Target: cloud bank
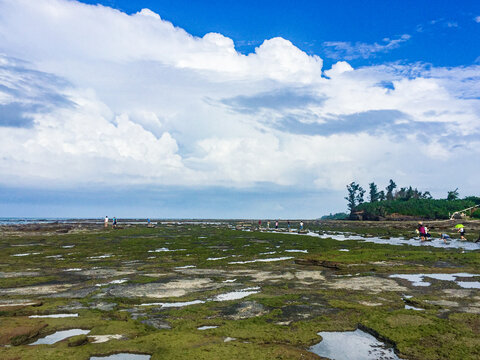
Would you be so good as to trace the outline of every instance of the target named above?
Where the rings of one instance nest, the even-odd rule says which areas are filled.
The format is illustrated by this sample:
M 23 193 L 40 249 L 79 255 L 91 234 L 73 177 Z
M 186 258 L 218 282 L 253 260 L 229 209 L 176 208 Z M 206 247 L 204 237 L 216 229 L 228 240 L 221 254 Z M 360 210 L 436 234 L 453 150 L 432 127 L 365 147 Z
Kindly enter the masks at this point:
M 434 68 L 420 64 L 388 64 L 354 69 L 346 61 L 357 53 L 364 57 L 391 49 L 409 39 L 405 36 L 370 46 L 359 44 L 353 52 L 351 44 L 330 43 L 342 60 L 325 70 L 321 57 L 306 54 L 284 38 L 267 39 L 250 54 L 238 53 L 232 40 L 216 32 L 196 38 L 147 9 L 131 15 L 100 5 L 94 6 L 68 0 L 0 0 L 0 185 L 60 187 L 119 185 L 124 186 L 219 186 L 241 188 L 270 185 L 322 190 L 340 190 L 353 180 L 362 182 L 396 180 L 401 183 L 442 190 L 459 187 L 467 192 L 475 190 L 480 171 L 474 160 L 480 155 L 480 106 L 479 91 L 480 67 Z

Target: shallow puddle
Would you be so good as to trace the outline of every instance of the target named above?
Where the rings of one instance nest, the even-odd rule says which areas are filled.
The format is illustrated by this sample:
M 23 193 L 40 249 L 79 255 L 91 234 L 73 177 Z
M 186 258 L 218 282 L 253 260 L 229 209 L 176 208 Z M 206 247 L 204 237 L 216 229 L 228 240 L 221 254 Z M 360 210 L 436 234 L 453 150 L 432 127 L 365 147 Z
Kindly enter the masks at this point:
M 153 250 L 152 250 L 147 251 L 151 253 L 154 252 L 165 252 L 182 251 L 186 251 L 186 249 L 169 249 L 164 247 L 162 248 L 161 248 Z
M 80 268 L 71 268 L 67 269 L 62 270 L 66 272 L 78 271 L 82 271 L 82 269 Z
M 422 242 L 415 238 L 408 239 L 396 237 L 392 237 L 388 239 L 382 239 L 378 237 L 366 237 L 354 234 L 342 233 L 322 233 L 322 234 L 311 232 L 306 233 L 308 234 L 300 234 L 316 237 L 323 239 L 330 238 L 340 241 L 351 240 L 356 240 L 375 243 L 379 244 L 400 245 L 425 246 L 431 246 L 441 248 L 459 248 L 467 250 L 480 250 L 480 243 L 468 242 L 457 240 L 455 239 L 445 244 L 443 240 L 439 239 L 434 239 L 430 241 Z M 295 232 L 291 234 L 298 235 Z
M 278 257 L 278 258 L 260 259 L 243 261 L 231 262 L 228 263 L 231 264 L 245 264 L 259 262 L 270 262 L 281 261 L 286 260 L 293 259 L 293 257 Z
M 151 355 L 138 354 L 124 353 L 120 353 L 118 354 L 114 354 L 114 355 L 98 357 L 96 356 L 90 357 L 90 360 L 149 360 L 151 357 Z
M 236 291 L 226 293 L 215 296 L 212 300 L 215 301 L 225 301 L 236 300 L 241 299 L 253 294 L 259 293 L 260 288 L 258 287 L 250 287 L 252 288 L 248 288 Z
M 108 254 L 103 254 L 105 255 L 94 256 L 88 257 L 88 259 L 92 259 L 94 260 L 108 258 L 112 257 L 114 255 Z
M 395 278 L 399 278 L 407 280 L 411 282 L 413 286 L 420 286 L 424 287 L 432 285 L 430 282 L 425 281 L 425 278 L 428 278 L 445 281 L 450 281 L 454 282 L 458 285 L 463 288 L 473 288 L 480 289 L 480 281 L 458 281 L 457 278 L 461 278 L 480 277 L 480 274 L 460 273 L 448 274 L 444 274 L 439 273 L 435 274 L 393 274 L 388 277 Z
M 87 334 L 91 331 L 90 330 L 74 329 L 69 329 L 71 330 L 58 331 L 53 334 L 47 336 L 43 338 L 39 339 L 35 342 L 29 345 L 51 344 L 53 344 L 70 337 L 78 335 Z
M 122 284 L 128 282 L 128 279 L 116 279 L 118 280 L 113 280 L 107 283 L 101 283 L 94 285 L 97 287 L 105 286 L 109 285 Z
M 32 315 L 28 317 L 30 318 L 65 318 L 74 317 L 78 317 L 78 313 L 72 314 L 68 314 L 64 313 L 66 314 L 60 314 L 42 315 Z
M 43 246 L 43 244 L 37 243 L 28 243 L 26 244 L 12 244 L 9 246 L 16 247 L 21 247 L 38 246 Z
M 197 330 L 201 330 L 201 331 L 205 330 L 218 328 L 218 326 L 200 326 L 202 327 L 198 327 Z
M 175 269 L 185 269 L 196 268 L 196 266 L 194 265 L 185 265 L 187 266 L 183 266 L 175 267 Z
M 379 359 L 386 360 L 395 360 L 400 359 L 394 352 L 392 348 L 390 348 L 371 335 L 359 329 L 349 332 L 320 332 L 317 334 L 323 337 L 322 341 L 308 350 L 322 357 L 338 360 L 375 360 Z
M 51 255 L 49 256 L 45 256 L 45 258 L 51 258 L 58 259 L 62 259 L 63 255 Z
M 201 304 L 205 303 L 205 301 L 199 300 L 193 300 L 195 301 L 184 302 L 164 303 L 157 302 L 155 303 L 145 303 L 138 305 L 141 306 L 160 306 L 163 308 L 179 307 L 183 307 L 192 305 Z

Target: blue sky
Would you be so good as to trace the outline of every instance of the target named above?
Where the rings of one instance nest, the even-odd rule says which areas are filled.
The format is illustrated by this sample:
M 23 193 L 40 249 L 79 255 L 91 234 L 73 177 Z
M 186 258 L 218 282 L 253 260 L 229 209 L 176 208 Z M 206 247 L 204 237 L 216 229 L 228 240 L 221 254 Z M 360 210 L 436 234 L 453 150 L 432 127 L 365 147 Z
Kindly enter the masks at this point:
M 332 48 L 324 44 L 331 42 L 345 42 L 353 45 L 357 43 L 386 45 L 385 38 L 396 39 L 405 34 L 412 37 L 391 51 L 379 51 L 366 58 L 356 58 L 351 61 L 352 67 L 394 61 L 431 63 L 435 66 L 456 66 L 474 64 L 479 55 L 478 50 L 480 46 L 480 28 L 474 20 L 480 12 L 480 5 L 478 1 L 470 0 L 457 2 L 449 0 L 424 1 L 426 0 L 401 0 L 385 1 L 377 0 L 355 1 L 348 0 L 330 1 L 311 1 L 305 0 L 293 1 L 256 0 L 236 1 L 231 0 L 219 1 L 170 1 L 154 0 L 146 1 L 109 0 L 105 1 L 82 1 L 86 3 L 110 6 L 130 14 L 148 8 L 156 12 L 164 19 L 196 36 L 202 36 L 209 32 L 218 32 L 234 40 L 238 50 L 244 53 L 250 53 L 266 39 L 279 36 L 289 40 L 304 51 L 321 56 L 328 65 L 341 58 L 331 58 Z
M 470 160 L 480 156 L 480 3 L 476 1 L 187 1 L 146 1 L 0 0 L 0 216 L 77 217 L 120 216 L 124 217 L 207 218 L 316 218 L 328 213 L 346 210 L 345 185 L 355 180 L 366 188 L 372 180 L 382 189 L 392 177 L 399 186 L 413 186 L 439 197 L 458 187 L 461 196 L 478 195 L 479 164 Z

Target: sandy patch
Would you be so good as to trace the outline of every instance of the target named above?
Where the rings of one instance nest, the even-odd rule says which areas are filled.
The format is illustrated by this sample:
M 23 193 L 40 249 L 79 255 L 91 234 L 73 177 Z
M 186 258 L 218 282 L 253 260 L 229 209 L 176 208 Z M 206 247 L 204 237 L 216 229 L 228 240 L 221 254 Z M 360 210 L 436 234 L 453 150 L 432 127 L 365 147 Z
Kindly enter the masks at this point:
M 364 291 L 372 293 L 378 293 L 384 291 L 409 291 L 406 287 L 398 285 L 394 280 L 386 279 L 370 276 L 364 276 L 366 277 L 361 277 L 343 278 L 327 284 L 330 288 L 337 289 L 346 289 L 360 291 Z

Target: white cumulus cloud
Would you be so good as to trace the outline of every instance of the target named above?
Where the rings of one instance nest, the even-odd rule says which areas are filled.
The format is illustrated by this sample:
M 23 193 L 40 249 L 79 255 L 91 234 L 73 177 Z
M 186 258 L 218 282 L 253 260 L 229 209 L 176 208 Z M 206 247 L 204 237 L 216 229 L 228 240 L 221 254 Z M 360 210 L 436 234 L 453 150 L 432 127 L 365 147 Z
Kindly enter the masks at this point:
M 89 184 L 211 186 L 249 187 L 264 184 L 322 189 L 341 189 L 351 181 L 385 181 L 390 178 L 421 187 L 436 182 L 439 188 L 452 188 L 444 173 L 460 171 L 464 156 L 478 157 L 480 128 L 479 67 L 445 68 L 390 64 L 355 69 L 345 61 L 354 56 L 366 57 L 395 48 L 409 39 L 408 35 L 374 44 L 331 43 L 327 45 L 339 51 L 339 62 L 326 70 L 320 57 L 303 52 L 288 40 L 278 37 L 266 40 L 248 55 L 237 52 L 233 40 L 215 32 L 195 37 L 146 8 L 132 16 L 108 7 L 63 0 L 0 0 L 0 182 L 4 185 L 76 186 Z M 472 178 L 479 178 L 479 167 L 470 169 Z M 465 188 L 474 188 L 475 184 L 465 179 Z M 461 178 L 450 182 L 460 187 Z

